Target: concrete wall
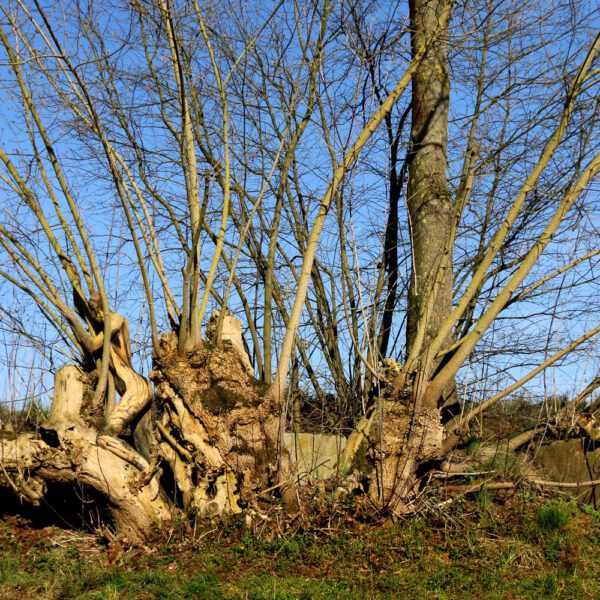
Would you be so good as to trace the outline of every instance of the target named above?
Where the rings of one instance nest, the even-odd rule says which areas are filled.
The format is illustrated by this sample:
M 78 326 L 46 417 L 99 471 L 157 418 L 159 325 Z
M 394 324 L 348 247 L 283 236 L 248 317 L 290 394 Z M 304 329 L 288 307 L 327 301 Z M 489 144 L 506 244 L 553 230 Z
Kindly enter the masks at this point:
M 284 442 L 290 454 L 292 466 L 296 468 L 298 476 L 309 481 L 323 480 L 335 475 L 338 458 L 346 443 L 346 439 L 344 436 L 312 434 L 308 433 L 295 433 L 285 432 Z
M 543 469 L 549 480 L 578 483 L 600 479 L 600 450 L 584 452 L 584 443 L 583 439 L 572 439 L 564 441 L 555 441 L 541 446 L 538 450 L 533 462 Z M 564 491 L 584 502 L 593 504 L 596 508 L 600 508 L 600 485 L 595 487 L 565 488 Z

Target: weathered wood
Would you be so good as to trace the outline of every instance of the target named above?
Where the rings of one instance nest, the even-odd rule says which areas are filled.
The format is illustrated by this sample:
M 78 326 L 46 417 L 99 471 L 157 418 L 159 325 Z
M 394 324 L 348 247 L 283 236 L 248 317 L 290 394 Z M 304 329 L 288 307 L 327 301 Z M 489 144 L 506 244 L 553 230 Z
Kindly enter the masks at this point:
M 77 483 L 89 486 L 106 497 L 106 507 L 112 519 L 116 532 L 134 541 L 143 541 L 163 522 L 170 520 L 170 506 L 160 490 L 158 481 L 155 477 L 146 482 L 144 478 L 148 463 L 123 442 L 114 438 L 107 445 L 102 438 L 96 444 L 96 434 L 90 429 L 76 426 L 64 430 L 60 435 L 58 447 L 51 447 L 33 434 L 23 434 L 12 440 L 0 440 L 0 463 L 5 482 L 0 474 L 0 483 L 8 484 L 25 500 L 36 503 L 45 495 L 47 483 Z M 137 485 L 143 478 L 146 485 Z
M 254 504 L 260 491 L 272 485 L 277 461 L 278 415 L 265 395 L 266 388 L 255 379 L 245 350 L 241 349 L 241 328 L 240 324 L 227 330 L 233 337 L 216 344 L 216 329 L 207 334 L 208 342 L 197 347 L 183 358 L 178 351 L 176 336 L 168 333 L 161 338 L 161 347 L 151 377 L 156 386 L 155 399 L 157 424 L 161 455 L 172 471 L 186 510 L 204 515 L 233 514 L 240 512 L 242 506 Z M 227 316 L 230 326 L 235 318 Z M 217 322 L 213 315 L 212 326 Z
M 55 429 L 61 431 L 70 426 L 83 426 L 83 422 L 81 414 L 83 403 L 83 398 L 85 386 L 80 369 L 73 365 L 66 365 L 57 371 L 54 378 L 54 394 L 50 412 L 46 421 L 44 427 L 50 429 Z
M 158 477 L 149 475 L 149 462 L 122 440 L 109 436 L 98 436 L 96 429 L 83 418 L 86 394 L 92 398 L 94 392 L 88 388 L 86 375 L 73 365 L 66 365 L 55 374 L 55 392 L 49 416 L 40 429 L 40 438 L 32 433 L 9 437 L 0 437 L 0 485 L 7 486 L 28 502 L 38 504 L 46 493 L 48 484 L 63 483 L 77 483 L 88 486 L 105 496 L 107 509 L 117 533 L 135 541 L 141 541 L 151 534 L 159 523 L 170 520 L 170 507 L 159 485 Z
M 110 313 L 110 362 L 109 367 L 114 378 L 115 386 L 121 397 L 120 401 L 108 415 L 104 432 L 115 436 L 120 434 L 126 426 L 139 416 L 148 405 L 152 397 L 152 388 L 147 380 L 133 369 L 131 361 L 131 350 L 128 321 L 121 315 L 116 313 Z M 82 341 L 89 352 L 96 352 L 103 347 L 104 339 L 104 330 L 96 334 L 86 336 Z M 97 298 L 92 297 L 89 302 L 91 314 L 100 322 L 105 316 L 100 309 Z M 107 408 L 114 400 L 109 393 Z
M 254 371 L 243 339 L 241 322 L 228 311 L 215 311 L 211 316 L 207 324 L 206 335 L 208 343 L 215 344 L 229 344 L 235 351 L 238 355 L 244 369 L 249 376 L 254 376 Z M 219 322 L 221 327 L 219 332 Z
M 441 458 L 440 453 L 443 431 L 439 418 L 439 410 L 422 407 L 418 412 L 412 406 L 396 401 L 383 401 L 380 414 L 376 417 L 375 430 L 371 436 L 380 443 L 373 449 L 376 453 L 376 467 L 372 475 L 369 491 L 371 498 L 377 505 L 398 515 L 408 512 L 420 484 L 416 472 L 419 464 Z

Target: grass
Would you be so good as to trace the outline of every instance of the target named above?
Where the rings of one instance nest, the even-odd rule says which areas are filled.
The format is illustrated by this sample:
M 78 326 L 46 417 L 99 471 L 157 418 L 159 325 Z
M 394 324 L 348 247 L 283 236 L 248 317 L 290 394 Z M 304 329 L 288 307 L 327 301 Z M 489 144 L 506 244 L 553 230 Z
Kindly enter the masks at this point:
M 0 423 L 8 424 L 15 432 L 30 431 L 34 431 L 38 429 L 39 425 L 47 419 L 49 411 L 48 407 L 43 407 L 35 400 L 29 400 L 18 409 L 13 410 L 0 403 Z
M 122 548 L 117 544 L 102 546 L 94 536 L 53 528 L 33 529 L 23 518 L 7 517 L 0 525 L 0 597 L 9 600 L 13 598 L 148 599 L 221 598 L 225 599 L 368 598 L 595 598 L 600 597 L 600 553 L 596 552 L 600 536 L 600 513 L 564 500 L 534 498 L 523 495 L 496 497 L 489 493 L 485 497 L 455 502 L 420 519 L 377 528 L 350 520 L 335 522 L 327 532 L 304 523 L 304 531 L 269 539 L 257 537 L 235 524 L 213 525 L 213 532 L 192 546 L 171 533 L 148 549 Z
M 562 500 L 558 500 L 545 504 L 541 509 L 538 515 L 538 524 L 541 529 L 546 532 L 552 532 L 561 528 L 567 523 L 576 511 L 576 506 L 571 502 L 566 502 Z

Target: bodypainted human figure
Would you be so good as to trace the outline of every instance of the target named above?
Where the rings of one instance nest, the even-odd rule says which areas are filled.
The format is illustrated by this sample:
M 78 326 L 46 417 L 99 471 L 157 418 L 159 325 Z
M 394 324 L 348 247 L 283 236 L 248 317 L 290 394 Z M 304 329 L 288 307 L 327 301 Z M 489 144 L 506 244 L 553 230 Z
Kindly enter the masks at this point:
M 152 389 L 150 383 L 142 376 L 133 369 L 131 361 L 131 351 L 128 322 L 122 315 L 110 312 L 110 360 L 109 367 L 114 378 L 116 391 L 121 395 L 120 401 L 107 417 L 103 433 L 116 436 L 120 434 L 126 426 L 137 418 L 148 405 L 152 397 Z M 98 324 L 102 324 L 104 320 L 100 294 L 96 292 L 89 298 L 88 305 L 91 316 Z M 104 330 L 96 334 L 84 336 L 81 341 L 90 354 L 103 348 L 104 338 Z

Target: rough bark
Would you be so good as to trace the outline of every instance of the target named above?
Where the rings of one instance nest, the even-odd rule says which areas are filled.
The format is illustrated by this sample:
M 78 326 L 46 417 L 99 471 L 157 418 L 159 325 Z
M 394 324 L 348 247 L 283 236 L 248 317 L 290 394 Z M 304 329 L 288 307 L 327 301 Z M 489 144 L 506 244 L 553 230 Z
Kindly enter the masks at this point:
M 213 343 L 211 338 L 183 357 L 177 351 L 176 337 L 172 333 L 162 336 L 160 351 L 151 376 L 156 386 L 155 401 L 160 454 L 171 467 L 186 510 L 209 516 L 242 512 L 243 507 L 255 505 L 261 492 L 273 484 L 279 452 L 278 439 L 279 415 L 266 393 L 266 387 L 252 375 L 249 359 L 242 346 L 239 325 L 225 330 L 220 344 Z
M 97 371 L 87 373 L 72 365 L 65 366 L 56 373 L 54 396 L 48 418 L 40 429 L 40 438 L 27 434 L 11 439 L 3 439 L 1 460 L 6 484 L 29 501 L 38 502 L 46 492 L 48 483 L 78 483 L 92 488 L 106 497 L 106 506 L 115 530 L 133 540 L 139 541 L 149 536 L 159 523 L 170 518 L 170 507 L 160 487 L 157 469 L 145 459 L 150 456 L 151 429 L 148 415 L 143 414 L 152 398 L 152 389 L 148 381 L 132 368 L 128 321 L 117 313 L 110 313 L 109 376 L 122 397 L 115 406 L 114 394 L 106 393 L 104 406 L 96 401 L 99 378 Z M 88 332 L 75 318 L 67 316 L 83 347 L 92 355 L 104 347 L 104 330 Z M 99 326 L 105 322 L 100 305 L 100 296 L 96 292 L 86 304 L 91 322 Z M 131 424 L 140 453 L 118 437 Z
M 151 376 L 157 387 L 151 415 L 146 409 L 152 391 L 149 382 L 132 369 L 125 322 L 119 315 L 111 315 L 111 341 L 110 366 L 121 400 L 105 420 L 104 407 L 92 402 L 99 378 L 72 365 L 63 367 L 56 374 L 54 399 L 48 419 L 42 426 L 40 435 L 0 436 L 1 466 L 0 486 L 8 486 L 31 502 L 38 502 L 46 492 L 48 483 L 78 482 L 104 494 L 114 529 L 131 539 L 140 540 L 148 536 L 159 522 L 169 518 L 170 508 L 160 487 L 159 476 L 166 468 L 170 470 L 185 512 L 209 517 L 239 513 L 245 508 L 258 508 L 264 491 L 275 486 L 279 457 L 286 461 L 287 451 L 279 447 L 279 414 L 264 385 L 254 378 L 252 367 L 243 343 L 240 323 L 228 313 L 210 318 L 205 342 L 198 344 L 193 351 L 181 354 L 176 333 L 172 331 L 162 337 Z M 103 333 L 89 335 L 81 331 L 85 347 L 92 353 L 103 344 Z M 125 442 L 133 439 L 137 450 Z
M 408 308 L 407 343 L 409 354 L 416 339 L 417 331 L 424 317 L 426 303 L 430 302 L 435 277 L 439 277 L 440 283 L 433 298 L 435 307 L 426 320 L 424 345 L 436 334 L 440 324 L 450 312 L 452 299 L 452 263 L 449 259 L 442 266 L 442 259 L 449 251 L 448 244 L 452 223 L 453 207 L 446 180 L 447 159 L 448 115 L 450 86 L 445 28 L 428 48 L 412 79 L 412 114 L 411 147 L 409 158 L 407 197 L 410 218 L 412 246 L 412 269 Z M 416 54 L 426 44 L 438 26 L 439 15 L 446 4 L 445 0 L 410 0 L 412 53 Z
M 434 338 L 442 322 L 451 311 L 452 295 L 452 263 L 449 245 L 452 224 L 453 206 L 446 180 L 449 94 L 450 88 L 446 44 L 447 24 L 440 29 L 440 17 L 447 4 L 444 0 L 410 0 L 412 55 L 416 56 L 425 49 L 424 57 L 417 67 L 412 79 L 412 123 L 408 170 L 407 199 L 411 230 L 412 254 L 412 269 L 408 303 L 407 336 L 407 355 L 420 362 L 430 340 Z M 401 371 L 394 386 L 395 394 L 383 400 L 379 410 L 380 432 L 375 434 L 378 439 L 376 469 L 371 481 L 371 496 L 377 504 L 399 513 L 404 512 L 417 482 L 416 474 L 419 464 L 440 457 L 442 434 L 439 406 L 423 405 L 421 392 L 423 384 L 431 374 L 423 372 L 423 367 L 407 365 L 416 375 L 415 381 L 404 382 Z M 422 362 L 429 368 L 427 356 Z

